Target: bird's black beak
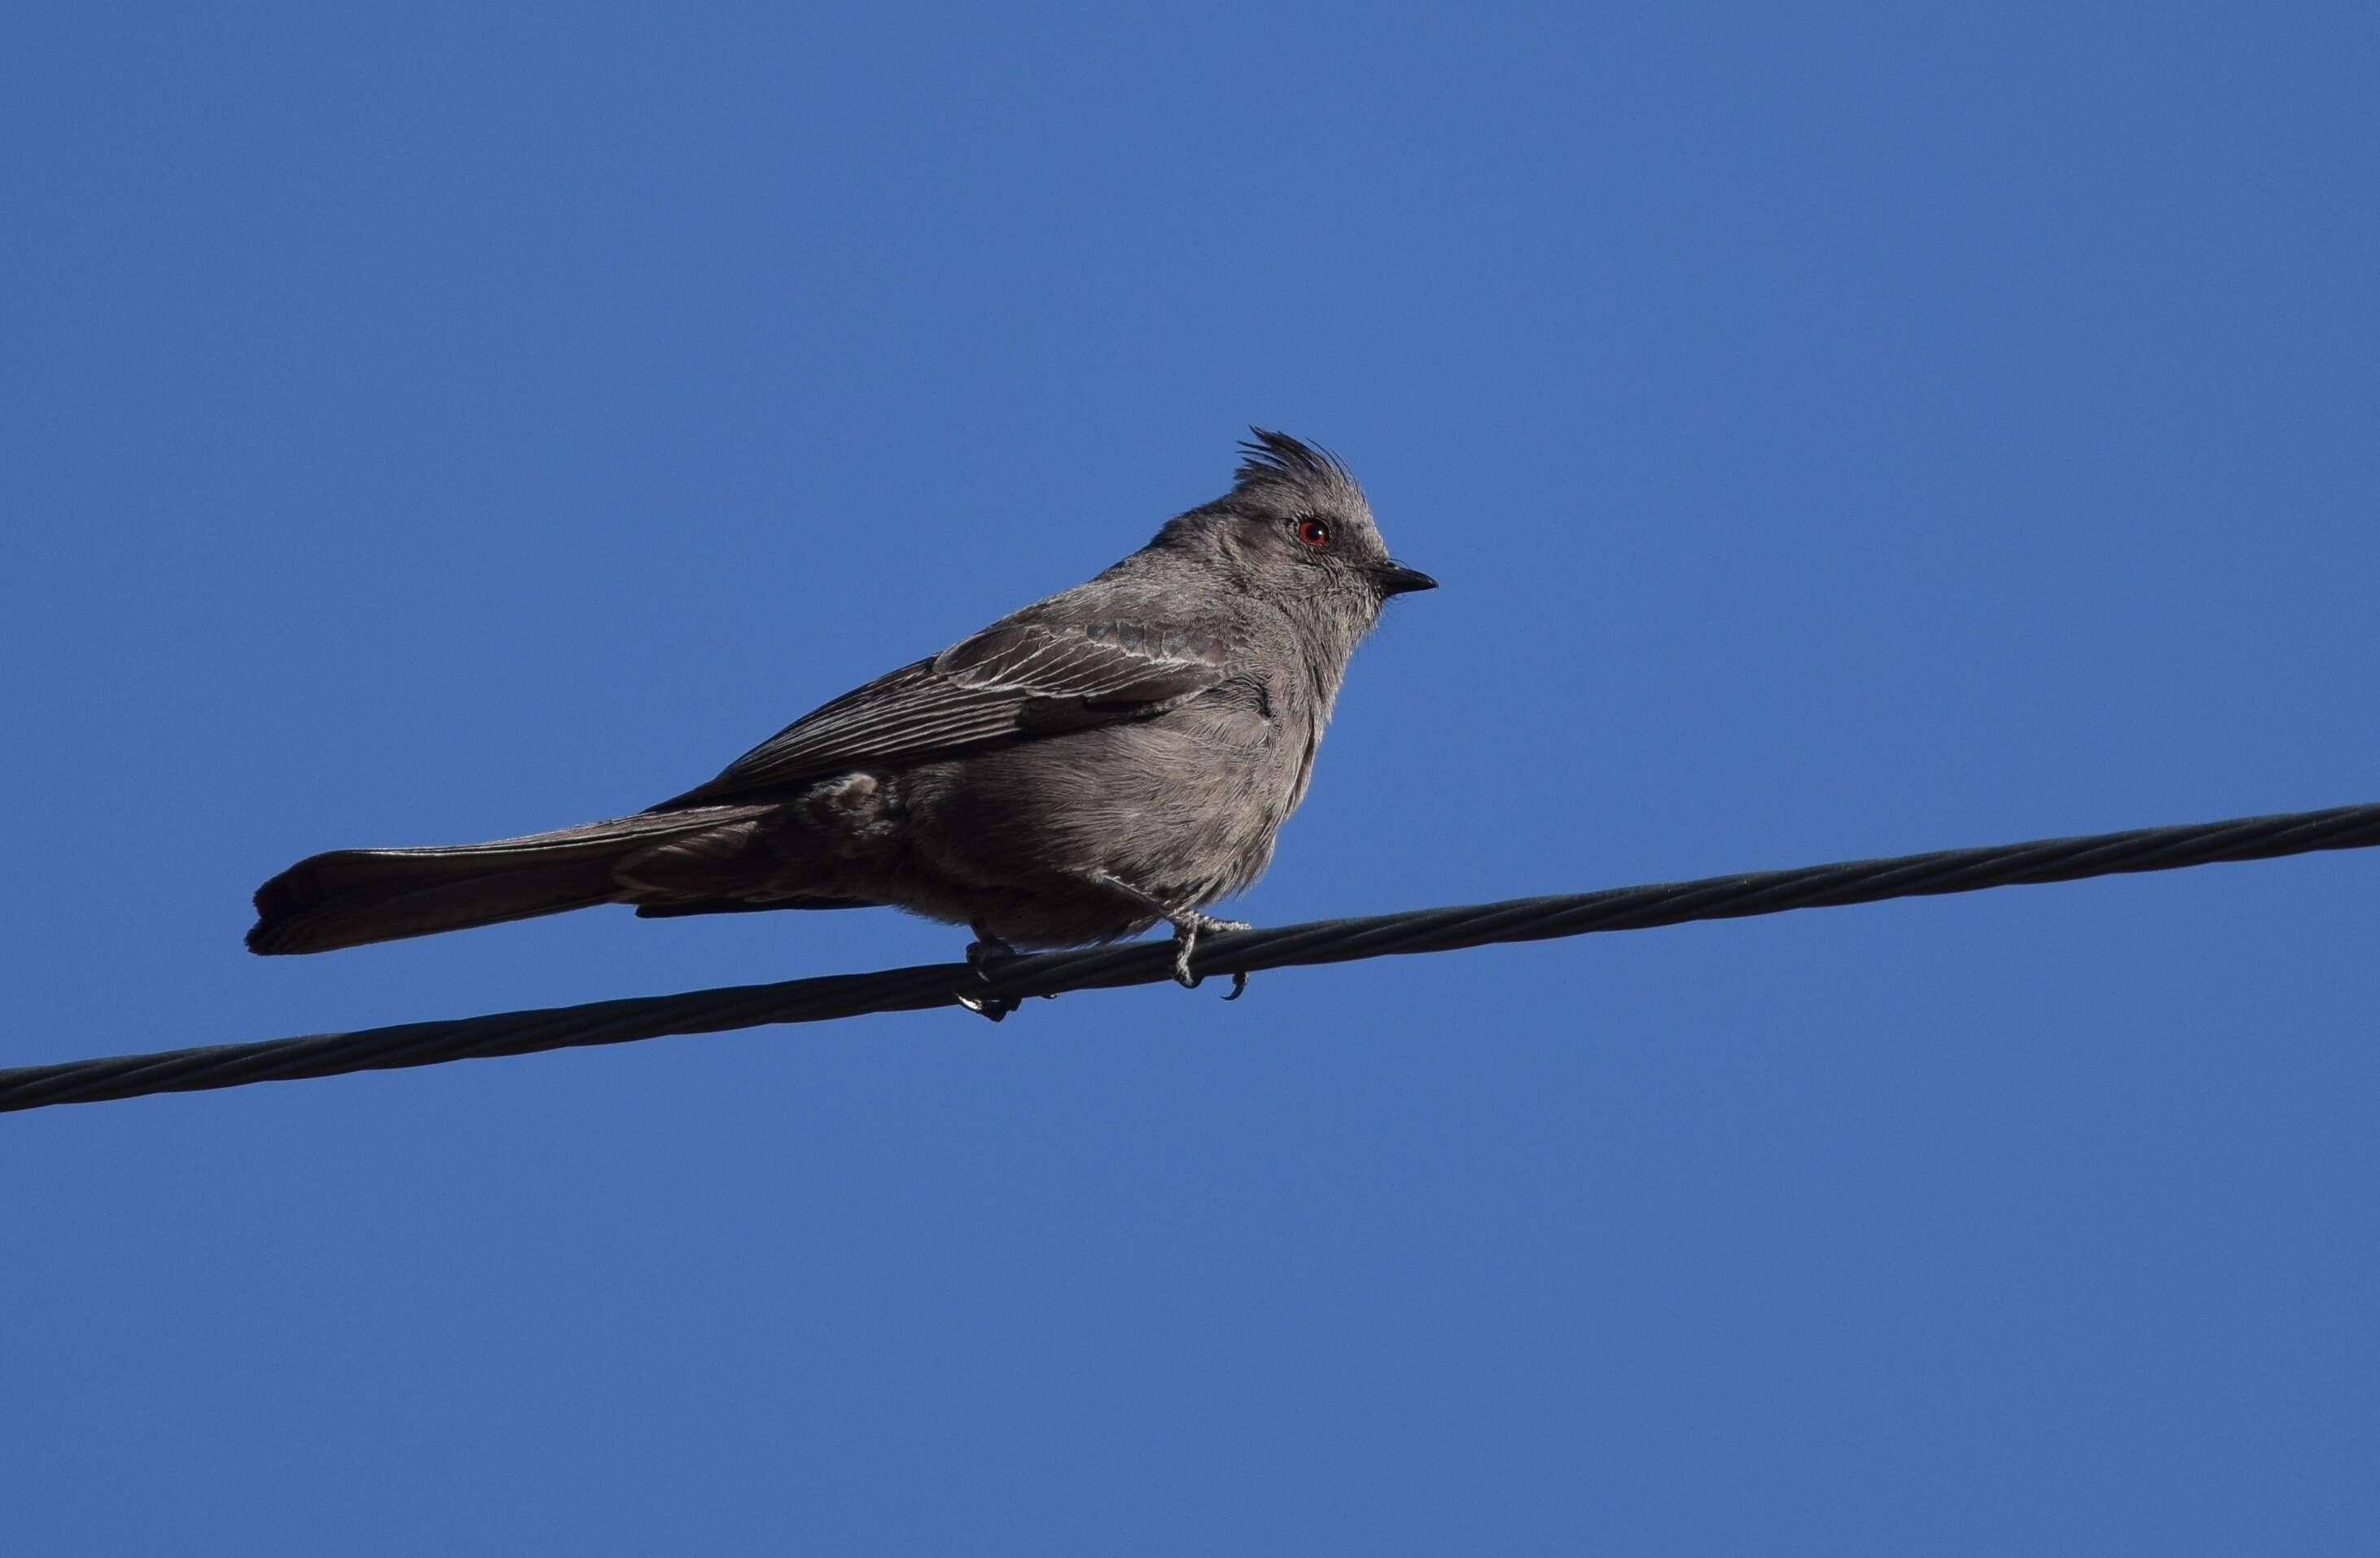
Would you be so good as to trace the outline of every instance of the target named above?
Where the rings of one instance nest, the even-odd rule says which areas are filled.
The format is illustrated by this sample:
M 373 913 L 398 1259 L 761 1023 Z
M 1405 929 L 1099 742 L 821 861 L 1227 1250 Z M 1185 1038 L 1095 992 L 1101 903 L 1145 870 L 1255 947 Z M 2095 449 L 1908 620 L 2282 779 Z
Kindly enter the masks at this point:
M 1395 563 L 1384 563 L 1377 566 L 1374 572 L 1379 592 L 1384 597 L 1407 592 L 1431 590 L 1438 587 L 1438 581 L 1425 573 Z

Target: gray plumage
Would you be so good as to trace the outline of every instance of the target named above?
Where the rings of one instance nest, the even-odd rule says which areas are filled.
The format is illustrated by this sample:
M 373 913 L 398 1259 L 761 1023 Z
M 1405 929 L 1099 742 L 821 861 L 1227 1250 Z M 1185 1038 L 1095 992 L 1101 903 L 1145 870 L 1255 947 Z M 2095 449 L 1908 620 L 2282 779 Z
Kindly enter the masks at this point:
M 1351 655 L 1390 595 L 1434 583 L 1390 560 L 1357 484 L 1340 461 L 1282 434 L 1257 430 L 1230 493 L 1169 521 L 1148 545 L 1083 585 L 1028 605 L 936 655 L 896 670 L 806 715 L 697 788 L 632 817 L 475 846 L 335 851 L 304 859 L 261 887 L 247 945 L 260 955 L 316 952 L 611 903 L 635 904 L 642 916 L 885 905 L 975 929 L 978 960 L 1008 948 L 1099 943 L 1172 921 L 1184 976 L 1196 931 L 1223 925 L 1198 911 L 1250 885 L 1269 863 L 1279 828 L 1305 794 L 1318 745 Z

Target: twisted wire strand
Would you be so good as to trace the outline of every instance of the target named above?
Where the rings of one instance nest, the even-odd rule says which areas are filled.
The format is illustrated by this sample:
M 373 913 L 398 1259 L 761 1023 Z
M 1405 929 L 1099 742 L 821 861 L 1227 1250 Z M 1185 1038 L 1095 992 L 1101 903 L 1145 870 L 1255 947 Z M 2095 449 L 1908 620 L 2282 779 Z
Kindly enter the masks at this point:
M 2318 810 L 1937 852 L 1213 934 L 1201 939 L 1192 965 L 1196 975 L 1232 974 L 1784 912 L 2380 845 L 2380 803 Z M 959 996 L 1022 998 L 1156 982 L 1172 978 L 1172 946 L 1157 942 L 1020 957 L 984 980 L 965 963 L 921 966 L 274 1040 L 0 1069 L 0 1112 L 535 1053 L 553 1049 L 953 1005 Z

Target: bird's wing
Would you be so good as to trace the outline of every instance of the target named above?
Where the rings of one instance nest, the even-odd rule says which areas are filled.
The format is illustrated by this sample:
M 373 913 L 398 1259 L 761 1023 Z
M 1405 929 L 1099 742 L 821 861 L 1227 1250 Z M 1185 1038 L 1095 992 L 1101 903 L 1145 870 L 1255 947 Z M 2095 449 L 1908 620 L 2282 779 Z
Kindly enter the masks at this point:
M 916 762 L 984 745 L 1159 714 L 1224 681 L 1230 674 L 1224 643 L 1215 635 L 1120 623 L 1068 625 L 1028 622 L 996 625 L 936 656 L 896 670 L 814 711 L 742 757 L 714 780 L 663 805 L 672 808 L 803 782 L 844 770 L 880 762 Z

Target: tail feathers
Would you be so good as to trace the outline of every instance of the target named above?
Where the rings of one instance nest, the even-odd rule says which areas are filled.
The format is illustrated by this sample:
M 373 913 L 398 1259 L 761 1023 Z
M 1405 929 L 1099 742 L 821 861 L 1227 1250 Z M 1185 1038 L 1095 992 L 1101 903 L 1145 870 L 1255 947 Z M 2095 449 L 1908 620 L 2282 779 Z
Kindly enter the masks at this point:
M 259 919 L 245 937 L 249 950 L 261 955 L 311 953 L 524 919 L 619 900 L 625 887 L 613 872 L 616 861 L 660 843 L 748 819 L 769 807 L 704 807 L 638 816 L 481 844 L 408 848 L 337 850 L 304 859 L 261 886 L 254 898 Z

